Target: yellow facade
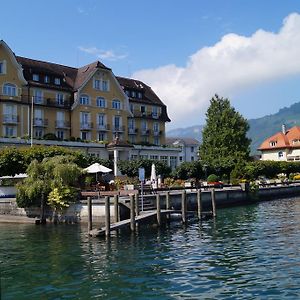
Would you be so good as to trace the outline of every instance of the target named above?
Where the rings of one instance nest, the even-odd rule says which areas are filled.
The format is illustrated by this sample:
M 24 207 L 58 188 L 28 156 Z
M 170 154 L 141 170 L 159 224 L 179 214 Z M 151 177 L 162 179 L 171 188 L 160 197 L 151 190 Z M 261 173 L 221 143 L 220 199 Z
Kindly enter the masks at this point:
M 76 87 L 76 73 L 79 69 L 62 66 L 66 68 L 70 68 L 70 72 L 75 74 L 72 78 L 74 86 L 65 86 L 65 72 L 57 73 L 60 75 L 47 74 L 47 68 L 39 69 L 34 63 L 39 63 L 47 67 L 47 63 L 52 69 L 57 65 L 45 62 L 33 61 L 33 68 L 17 62 L 19 58 L 26 62 L 30 59 L 16 57 L 8 46 L 0 40 L 0 137 L 17 137 L 32 136 L 36 138 L 43 138 L 48 134 L 53 134 L 61 140 L 66 139 L 110 142 L 117 136 L 122 140 L 137 144 L 141 143 L 158 145 L 165 144 L 165 120 L 160 118 L 161 106 L 154 104 L 143 104 L 136 102 L 131 103 L 129 97 L 125 94 L 124 89 L 114 75 L 111 70 L 102 65 L 94 65 L 91 72 Z M 53 84 L 54 76 L 58 76 L 58 83 Z M 51 76 L 51 84 L 48 82 Z

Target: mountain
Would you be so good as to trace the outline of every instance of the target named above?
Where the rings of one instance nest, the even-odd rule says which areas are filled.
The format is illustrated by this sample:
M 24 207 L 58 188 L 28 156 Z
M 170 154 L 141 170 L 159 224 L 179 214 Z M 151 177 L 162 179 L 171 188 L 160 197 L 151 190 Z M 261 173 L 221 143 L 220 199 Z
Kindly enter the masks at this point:
M 267 137 L 271 136 L 282 129 L 282 124 L 285 124 L 287 129 L 288 129 L 296 125 L 300 125 L 300 101 L 288 107 L 284 107 L 274 114 L 255 119 L 250 119 L 248 120 L 250 127 L 250 129 L 248 133 L 248 137 L 252 140 L 251 146 L 251 150 L 252 154 L 257 153 L 257 149 L 260 145 Z M 190 137 L 195 138 L 202 141 L 202 133 L 203 125 L 196 125 L 191 127 L 174 129 L 167 132 L 167 137 Z

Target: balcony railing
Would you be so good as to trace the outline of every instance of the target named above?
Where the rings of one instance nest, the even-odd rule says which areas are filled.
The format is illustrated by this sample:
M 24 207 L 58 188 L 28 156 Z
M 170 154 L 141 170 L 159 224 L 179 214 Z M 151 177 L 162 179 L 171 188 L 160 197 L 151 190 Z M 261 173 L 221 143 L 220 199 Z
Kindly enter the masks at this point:
M 61 120 L 56 120 L 55 123 L 56 128 L 70 128 L 70 123 L 69 121 Z
M 150 129 L 142 129 L 141 134 L 141 135 L 146 136 L 150 135 L 151 131 Z
M 124 132 L 125 130 L 125 126 L 113 126 L 113 131 L 116 132 Z
M 70 108 L 71 106 L 71 101 L 70 97 L 66 97 L 64 100 L 60 99 L 52 98 L 39 97 L 24 95 L 22 95 L 21 98 L 22 103 L 31 104 L 33 99 L 34 104 L 36 105 L 40 105 L 52 107 L 66 108 Z
M 139 133 L 138 132 L 138 128 L 128 128 L 128 134 L 132 134 L 131 135 Z
M 97 130 L 102 131 L 108 131 L 110 128 L 109 124 L 97 124 Z
M 81 122 L 80 125 L 80 129 L 83 130 L 91 130 L 93 127 L 93 123 L 91 122 Z
M 162 115 L 160 113 L 150 112 L 142 112 L 139 110 L 133 110 L 132 112 L 135 118 L 136 117 L 143 117 L 147 118 L 160 119 L 158 118 Z
M 48 125 L 48 119 L 38 118 L 34 118 L 33 121 L 33 125 L 37 127 L 47 127 Z
M 154 131 L 153 132 L 153 136 L 159 136 L 163 133 L 162 132 L 161 130 L 156 130 Z
M 18 117 L 17 115 L 5 114 L 3 116 L 3 124 L 17 124 L 18 122 Z

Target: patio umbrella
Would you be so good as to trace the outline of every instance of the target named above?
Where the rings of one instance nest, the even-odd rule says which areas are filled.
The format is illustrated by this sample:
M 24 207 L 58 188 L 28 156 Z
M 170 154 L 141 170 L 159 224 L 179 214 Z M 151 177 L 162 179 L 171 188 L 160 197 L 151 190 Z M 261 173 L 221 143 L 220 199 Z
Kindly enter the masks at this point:
M 96 181 L 97 179 L 97 173 L 101 172 L 102 173 L 108 173 L 112 171 L 112 170 L 98 163 L 95 163 L 84 169 L 87 173 L 96 173 Z
M 151 169 L 151 173 L 150 180 L 153 188 L 157 188 L 157 182 L 156 169 L 155 164 L 152 164 Z

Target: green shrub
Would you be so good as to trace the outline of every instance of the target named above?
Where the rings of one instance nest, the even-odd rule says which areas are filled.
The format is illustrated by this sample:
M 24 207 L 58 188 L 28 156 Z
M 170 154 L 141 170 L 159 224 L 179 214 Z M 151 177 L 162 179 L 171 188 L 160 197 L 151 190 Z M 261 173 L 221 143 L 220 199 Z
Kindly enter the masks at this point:
M 210 174 L 207 179 L 207 182 L 218 182 L 219 181 L 219 177 L 218 176 L 214 174 Z

